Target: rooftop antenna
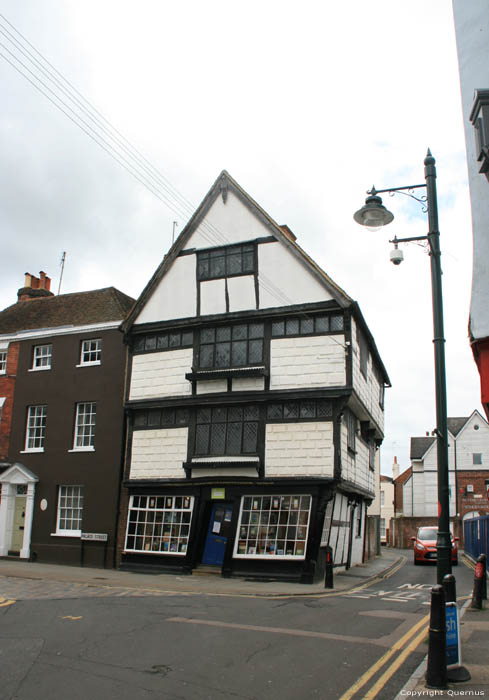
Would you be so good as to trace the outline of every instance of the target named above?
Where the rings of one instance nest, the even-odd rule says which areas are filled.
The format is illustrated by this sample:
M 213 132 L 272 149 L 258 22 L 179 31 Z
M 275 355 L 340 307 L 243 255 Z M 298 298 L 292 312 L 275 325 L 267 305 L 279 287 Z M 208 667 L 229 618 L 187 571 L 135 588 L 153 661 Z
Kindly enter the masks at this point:
M 61 287 L 64 270 L 65 261 L 66 257 L 66 251 L 63 251 L 60 262 L 61 270 L 59 283 L 58 290 L 58 296 L 60 293 Z
M 173 228 L 172 241 L 172 245 L 173 245 L 175 237 L 175 229 L 178 225 L 178 223 L 177 221 L 173 221 Z

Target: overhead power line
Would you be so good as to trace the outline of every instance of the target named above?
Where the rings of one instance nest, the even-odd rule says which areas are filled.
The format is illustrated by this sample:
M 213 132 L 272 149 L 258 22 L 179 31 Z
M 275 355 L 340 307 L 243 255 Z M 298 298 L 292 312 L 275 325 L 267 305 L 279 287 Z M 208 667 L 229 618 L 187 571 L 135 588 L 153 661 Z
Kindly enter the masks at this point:
M 0 33 L 10 45 L 0 42 L 0 56 L 112 158 L 177 216 L 188 220 L 193 214 L 196 208 L 185 196 L 181 194 L 161 172 L 111 124 L 109 120 L 80 93 L 75 86 L 61 74 L 27 38 L 23 36 L 5 16 L 0 13 Z M 212 246 L 226 245 L 230 243 L 225 234 L 214 225 L 205 220 L 200 223 L 200 234 Z M 282 304 L 293 304 L 292 300 L 261 272 L 259 276 L 261 286 L 275 299 Z

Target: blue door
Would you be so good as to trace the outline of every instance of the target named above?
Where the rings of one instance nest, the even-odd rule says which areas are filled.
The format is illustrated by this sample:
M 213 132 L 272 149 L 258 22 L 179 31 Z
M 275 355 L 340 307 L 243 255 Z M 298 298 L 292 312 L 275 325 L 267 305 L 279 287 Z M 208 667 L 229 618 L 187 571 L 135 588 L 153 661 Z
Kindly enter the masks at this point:
M 228 540 L 230 535 L 232 515 L 232 507 L 230 504 L 220 503 L 218 504 L 213 504 L 212 507 L 204 551 L 202 559 L 202 564 L 213 565 L 222 565 Z

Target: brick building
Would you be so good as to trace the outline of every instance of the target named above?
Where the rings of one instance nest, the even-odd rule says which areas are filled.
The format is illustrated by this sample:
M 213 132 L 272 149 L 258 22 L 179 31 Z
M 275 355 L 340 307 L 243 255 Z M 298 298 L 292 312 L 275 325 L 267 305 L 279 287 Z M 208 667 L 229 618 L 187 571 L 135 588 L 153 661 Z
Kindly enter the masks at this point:
M 449 502 L 451 527 L 454 535 L 463 538 L 463 521 L 476 516 L 489 514 L 489 424 L 476 409 L 469 417 L 448 418 L 449 444 L 449 479 L 450 495 Z M 393 525 L 395 546 L 410 547 L 409 538 L 414 535 L 418 526 L 437 524 L 437 467 L 436 440 L 433 435 L 428 434 L 423 437 L 411 438 L 411 467 L 402 473 L 395 481 L 395 521 Z
M 278 225 L 224 170 L 161 263 L 123 326 L 130 351 L 127 386 L 128 442 L 121 502 L 121 567 L 190 572 L 201 566 L 211 566 L 224 575 L 279 576 L 308 583 L 323 575 L 327 545 L 332 547 L 335 565 L 344 567 L 363 561 L 366 507 L 373 499 L 378 448 L 383 438 L 384 387 L 390 383 L 373 339 L 358 306 L 298 245 L 289 227 Z
M 123 394 L 126 352 L 119 326 L 135 301 L 113 288 L 55 296 L 50 292 L 50 279 L 41 271 L 39 278 L 27 274 L 16 303 L 0 312 L 0 400 L 3 399 L 0 426 L 0 484 L 2 488 L 0 507 L 0 556 L 35 558 L 41 561 L 80 564 L 83 558 L 90 565 L 113 565 L 123 444 Z M 81 533 L 95 533 L 106 536 L 106 544 L 85 541 Z

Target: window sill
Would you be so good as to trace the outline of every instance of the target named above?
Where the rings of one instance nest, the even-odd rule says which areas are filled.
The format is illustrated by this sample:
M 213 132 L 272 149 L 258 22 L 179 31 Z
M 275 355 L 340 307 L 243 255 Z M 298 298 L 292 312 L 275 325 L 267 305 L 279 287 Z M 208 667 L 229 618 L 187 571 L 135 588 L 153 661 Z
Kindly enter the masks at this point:
M 80 538 L 81 536 L 81 531 L 68 531 L 64 532 L 60 532 L 50 533 L 51 538 L 52 537 L 61 537 Z
M 99 366 L 101 365 L 101 361 L 94 361 L 92 362 L 87 362 L 81 363 L 76 365 L 76 368 L 87 367 Z
M 221 369 L 201 370 L 194 371 L 185 374 L 185 378 L 189 381 L 224 379 L 229 378 L 258 377 L 268 375 L 265 366 L 257 366 L 255 367 L 225 368 Z
M 35 367 L 28 369 L 28 372 L 32 372 L 45 371 L 51 370 L 53 368 L 50 366 L 46 366 L 44 367 Z
M 68 453 L 85 452 L 94 452 L 96 448 L 92 447 L 77 447 L 79 448 L 75 448 L 68 450 Z
M 42 453 L 44 452 L 44 448 L 30 448 L 32 449 L 27 449 L 20 451 L 20 454 L 35 453 Z

